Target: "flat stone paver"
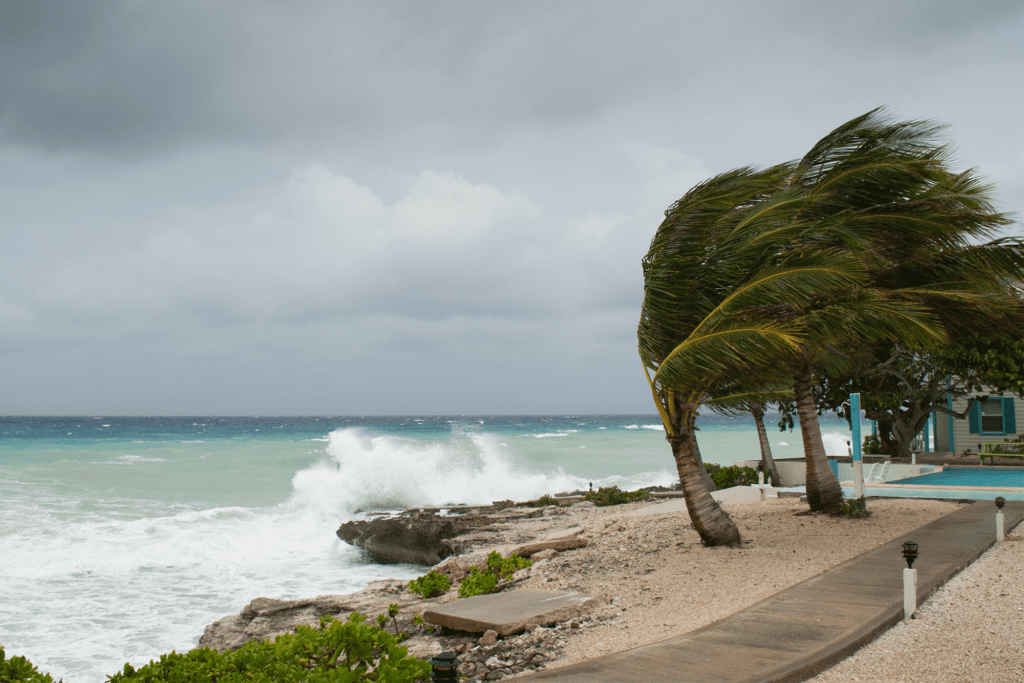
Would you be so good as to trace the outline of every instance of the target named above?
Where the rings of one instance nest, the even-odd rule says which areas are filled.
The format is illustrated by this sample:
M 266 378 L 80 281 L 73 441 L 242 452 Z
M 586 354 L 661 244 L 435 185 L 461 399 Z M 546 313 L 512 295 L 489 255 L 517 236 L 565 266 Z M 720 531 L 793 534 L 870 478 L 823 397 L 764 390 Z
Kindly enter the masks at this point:
M 500 635 L 507 635 L 523 630 L 529 624 L 548 625 L 577 617 L 590 612 L 601 603 L 601 599 L 586 594 L 532 589 L 525 589 L 504 593 L 470 597 L 439 605 L 424 612 L 423 617 L 426 622 L 449 628 L 473 632 L 495 631 Z
M 919 556 L 913 567 L 918 570 L 918 604 L 995 543 L 995 504 L 988 500 L 976 502 L 781 592 L 753 606 L 694 632 L 657 643 L 526 676 L 516 680 L 602 683 L 663 681 L 677 683 L 796 683 L 808 679 L 845 658 L 903 619 L 902 544 L 909 539 L 919 544 Z M 1007 502 L 1004 512 L 1007 532 L 1024 519 L 1024 502 Z

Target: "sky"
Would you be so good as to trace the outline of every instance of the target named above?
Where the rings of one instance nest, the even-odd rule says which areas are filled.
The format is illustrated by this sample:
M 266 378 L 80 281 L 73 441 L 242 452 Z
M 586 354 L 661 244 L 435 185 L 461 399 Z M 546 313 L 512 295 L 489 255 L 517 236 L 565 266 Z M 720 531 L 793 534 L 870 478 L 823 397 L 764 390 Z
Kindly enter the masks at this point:
M 0 414 L 151 415 L 302 415 L 654 413 L 635 343 L 643 290 L 641 262 L 666 208 L 699 181 L 741 165 L 766 166 L 799 157 L 835 126 L 880 105 L 899 118 L 945 122 L 959 169 L 973 168 L 994 183 L 997 208 L 1020 215 L 1024 205 L 1024 5 L 1019 1 L 890 0 L 722 2 L 487 1 L 167 0 L 0 0 Z

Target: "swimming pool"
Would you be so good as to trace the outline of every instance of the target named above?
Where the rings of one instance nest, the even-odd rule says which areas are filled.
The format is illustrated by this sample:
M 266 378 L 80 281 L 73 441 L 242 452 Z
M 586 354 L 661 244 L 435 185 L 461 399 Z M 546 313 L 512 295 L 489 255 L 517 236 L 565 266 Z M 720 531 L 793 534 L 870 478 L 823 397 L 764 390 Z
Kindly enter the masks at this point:
M 879 483 L 864 484 L 864 495 L 870 497 L 893 497 L 916 498 L 992 500 L 1000 496 L 1007 500 L 1024 500 L 1024 469 L 967 467 L 947 467 L 943 471 Z M 848 481 L 842 483 L 843 496 L 849 499 L 854 498 L 854 488 Z M 805 493 L 805 486 L 787 487 L 780 491 Z
M 965 467 L 951 467 L 939 472 L 885 482 L 890 485 L 919 485 L 933 487 L 963 486 L 978 487 L 1009 488 L 1024 488 L 1024 469 Z

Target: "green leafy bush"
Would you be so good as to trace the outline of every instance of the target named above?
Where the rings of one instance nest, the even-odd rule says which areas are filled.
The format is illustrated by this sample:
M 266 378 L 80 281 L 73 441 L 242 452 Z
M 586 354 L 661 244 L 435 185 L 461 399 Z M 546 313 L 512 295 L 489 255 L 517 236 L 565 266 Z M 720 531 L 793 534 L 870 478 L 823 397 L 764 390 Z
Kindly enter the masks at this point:
M 463 598 L 492 593 L 496 591 L 500 580 L 506 580 L 519 570 L 531 566 L 532 562 L 514 554 L 507 558 L 502 558 L 498 552 L 492 551 L 482 569 L 476 566 L 472 567 L 469 574 L 462 580 L 459 590 L 459 597 Z
M 867 510 L 865 497 L 861 496 L 860 498 L 843 500 L 838 511 L 833 516 L 843 516 L 853 518 L 865 518 L 871 516 L 871 512 Z
M 753 468 L 732 466 L 722 466 L 714 464 L 705 464 L 705 468 L 718 489 L 724 489 L 736 486 L 745 486 L 758 483 L 757 471 Z
M 543 507 L 551 505 L 556 505 L 556 506 L 561 504 L 559 500 L 547 494 L 545 494 L 533 503 L 533 507 Z
M 366 618 L 354 612 L 347 621 L 337 621 L 330 617 L 322 617 L 318 628 L 299 626 L 296 633 L 277 636 L 272 643 L 251 641 L 237 651 L 221 653 L 210 649 L 193 650 L 187 653 L 172 653 L 137 669 L 126 663 L 123 671 L 108 677 L 108 683 L 189 683 L 196 681 L 223 683 L 329 683 L 355 683 L 365 681 L 384 683 L 410 683 L 429 680 L 431 666 L 427 662 L 411 657 L 396 637 L 379 627 L 365 623 Z
M 4 648 L 0 645 L 0 683 L 53 683 L 52 677 L 48 674 L 42 674 L 25 656 L 15 656 L 8 659 L 5 654 Z
M 877 435 L 872 435 L 865 436 L 862 446 L 862 453 L 867 454 L 886 454 L 887 450 Z
M 446 575 L 438 573 L 433 569 L 429 573 L 411 581 L 407 586 L 408 590 L 419 595 L 424 598 L 429 598 L 436 597 L 445 593 L 451 588 L 451 583 L 449 579 Z
M 460 598 L 472 597 L 472 596 L 489 594 L 495 592 L 497 588 L 498 578 L 493 574 L 486 571 L 482 571 L 477 567 L 473 566 L 466 577 L 464 577 L 460 585 L 458 594 Z
M 639 501 L 647 500 L 651 494 L 647 491 L 636 491 L 634 492 L 622 491 L 616 486 L 609 487 L 601 487 L 596 491 L 589 491 L 584 495 L 585 500 L 594 502 L 598 506 L 616 505 Z

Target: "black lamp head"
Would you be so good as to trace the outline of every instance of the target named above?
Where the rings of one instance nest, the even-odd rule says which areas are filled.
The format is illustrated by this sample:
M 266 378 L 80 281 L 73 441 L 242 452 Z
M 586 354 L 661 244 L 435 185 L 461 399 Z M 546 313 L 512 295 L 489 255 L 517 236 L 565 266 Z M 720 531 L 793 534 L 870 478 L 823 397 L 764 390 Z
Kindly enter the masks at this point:
M 432 668 L 431 676 L 433 681 L 437 681 L 441 682 L 448 681 L 455 682 L 459 679 L 456 668 L 458 665 L 458 659 L 456 653 L 449 651 L 445 651 L 440 653 L 430 660 Z
M 1004 506 L 1006 501 L 1005 500 L 1002 496 L 997 496 L 994 501 L 996 506 L 1001 511 Z
M 903 547 L 902 553 L 908 564 L 908 568 L 912 568 L 913 563 L 916 559 L 918 555 L 918 544 L 911 541 L 908 541 L 903 544 L 902 549 Z

